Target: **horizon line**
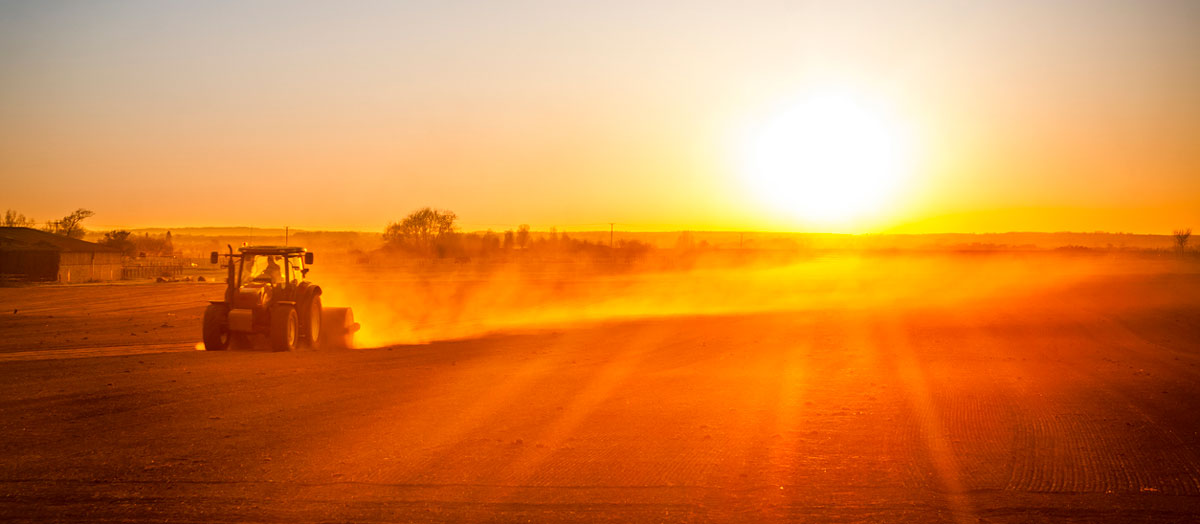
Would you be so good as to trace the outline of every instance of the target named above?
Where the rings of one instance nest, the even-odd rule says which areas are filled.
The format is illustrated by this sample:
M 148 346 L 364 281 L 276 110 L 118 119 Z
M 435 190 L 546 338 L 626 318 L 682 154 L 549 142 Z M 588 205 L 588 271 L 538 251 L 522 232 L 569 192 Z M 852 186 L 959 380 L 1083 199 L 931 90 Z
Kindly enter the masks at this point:
M 1090 231 L 1072 230 L 1030 230 L 984 231 L 892 232 L 887 231 L 853 233 L 849 232 L 780 230 L 758 229 L 645 229 L 615 228 L 614 232 L 646 234 L 695 233 L 730 234 L 818 235 L 849 236 L 924 236 L 947 235 L 996 235 L 1035 234 L 1058 235 L 1065 234 L 1161 236 L 1172 236 L 1172 232 L 1153 233 L 1143 232 L 1094 230 Z M 180 227 L 158 226 L 107 226 L 103 227 L 86 228 L 88 233 L 98 233 L 117 230 L 138 231 L 152 230 L 173 231 L 228 229 L 260 230 L 266 232 L 283 232 L 286 226 L 184 226 Z M 297 227 L 293 228 L 288 227 L 292 233 L 349 233 L 382 234 L 379 229 L 317 229 Z M 558 233 L 576 234 L 581 233 L 609 233 L 609 229 L 569 229 L 550 226 L 542 228 L 530 228 L 531 232 L 547 234 L 552 228 Z M 461 229 L 456 232 L 471 234 L 491 232 L 498 233 L 516 229 L 511 226 L 503 229 L 483 228 Z

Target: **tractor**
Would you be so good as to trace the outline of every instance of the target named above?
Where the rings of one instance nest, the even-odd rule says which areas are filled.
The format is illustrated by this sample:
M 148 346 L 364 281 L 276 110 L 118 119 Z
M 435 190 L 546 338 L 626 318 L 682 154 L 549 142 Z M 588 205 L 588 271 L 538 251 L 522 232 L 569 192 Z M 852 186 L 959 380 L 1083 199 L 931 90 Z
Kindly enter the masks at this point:
M 314 260 L 314 254 L 301 247 L 285 246 L 241 246 L 236 254 L 230 245 L 228 254 L 211 252 L 210 263 L 217 264 L 221 257 L 226 257 L 228 274 L 224 300 L 209 302 L 203 317 L 203 342 L 207 351 L 252 348 L 255 340 L 265 337 L 273 351 L 290 351 L 299 347 L 330 349 L 352 348 L 354 333 L 359 329 L 350 308 L 323 308 L 321 298 L 322 288 L 305 279 Z

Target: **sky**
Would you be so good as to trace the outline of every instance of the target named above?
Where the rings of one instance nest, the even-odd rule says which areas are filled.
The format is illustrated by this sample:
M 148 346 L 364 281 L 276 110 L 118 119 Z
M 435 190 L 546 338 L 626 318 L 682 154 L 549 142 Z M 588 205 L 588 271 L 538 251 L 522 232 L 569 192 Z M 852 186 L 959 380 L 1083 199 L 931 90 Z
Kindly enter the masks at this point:
M 1161 233 L 1200 224 L 1200 1 L 823 2 L 652 2 L 613 0 L 606 2 L 260 2 L 64 1 L 0 2 L 0 205 L 39 220 L 61 217 L 81 206 L 96 211 L 89 228 L 160 226 L 241 226 L 376 230 L 423 206 L 453 210 L 465 229 L 506 229 L 522 223 L 559 229 L 724 230 L 891 232 L 1113 231 Z M 901 130 L 911 160 L 886 196 L 855 215 L 824 222 L 765 200 L 738 149 L 776 116 L 816 93 L 837 93 Z

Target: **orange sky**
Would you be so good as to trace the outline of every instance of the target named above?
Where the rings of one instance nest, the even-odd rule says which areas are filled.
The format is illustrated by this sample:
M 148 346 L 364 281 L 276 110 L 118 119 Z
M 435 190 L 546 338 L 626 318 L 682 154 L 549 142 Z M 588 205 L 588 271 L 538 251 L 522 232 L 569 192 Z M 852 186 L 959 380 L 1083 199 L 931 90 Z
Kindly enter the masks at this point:
M 721 229 L 946 232 L 1097 230 L 1161 233 L 1200 222 L 1200 4 L 1193 2 L 911 2 L 663 2 L 607 2 L 586 6 L 557 2 L 436 2 L 429 5 L 207 2 L 184 5 L 149 2 L 4 4 L 0 11 L 0 205 L 44 221 L 84 206 L 97 212 L 89 227 L 240 225 L 376 230 L 420 206 L 455 210 L 466 229 L 505 228 L 521 223 L 564 229 L 600 229 L 612 221 L 627 229 Z M 902 190 L 869 216 L 838 224 L 815 224 L 765 207 L 732 157 L 745 131 L 808 91 L 833 89 L 858 94 L 911 128 L 920 157 Z

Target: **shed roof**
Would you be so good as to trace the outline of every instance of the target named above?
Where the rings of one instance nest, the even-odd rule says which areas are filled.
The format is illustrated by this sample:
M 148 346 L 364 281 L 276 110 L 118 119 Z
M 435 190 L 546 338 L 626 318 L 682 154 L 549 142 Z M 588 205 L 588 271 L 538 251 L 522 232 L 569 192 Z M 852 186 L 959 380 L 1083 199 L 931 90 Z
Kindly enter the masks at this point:
M 52 250 L 62 252 L 119 252 L 119 250 L 103 245 L 58 235 L 26 227 L 0 227 L 0 251 L 15 250 Z

